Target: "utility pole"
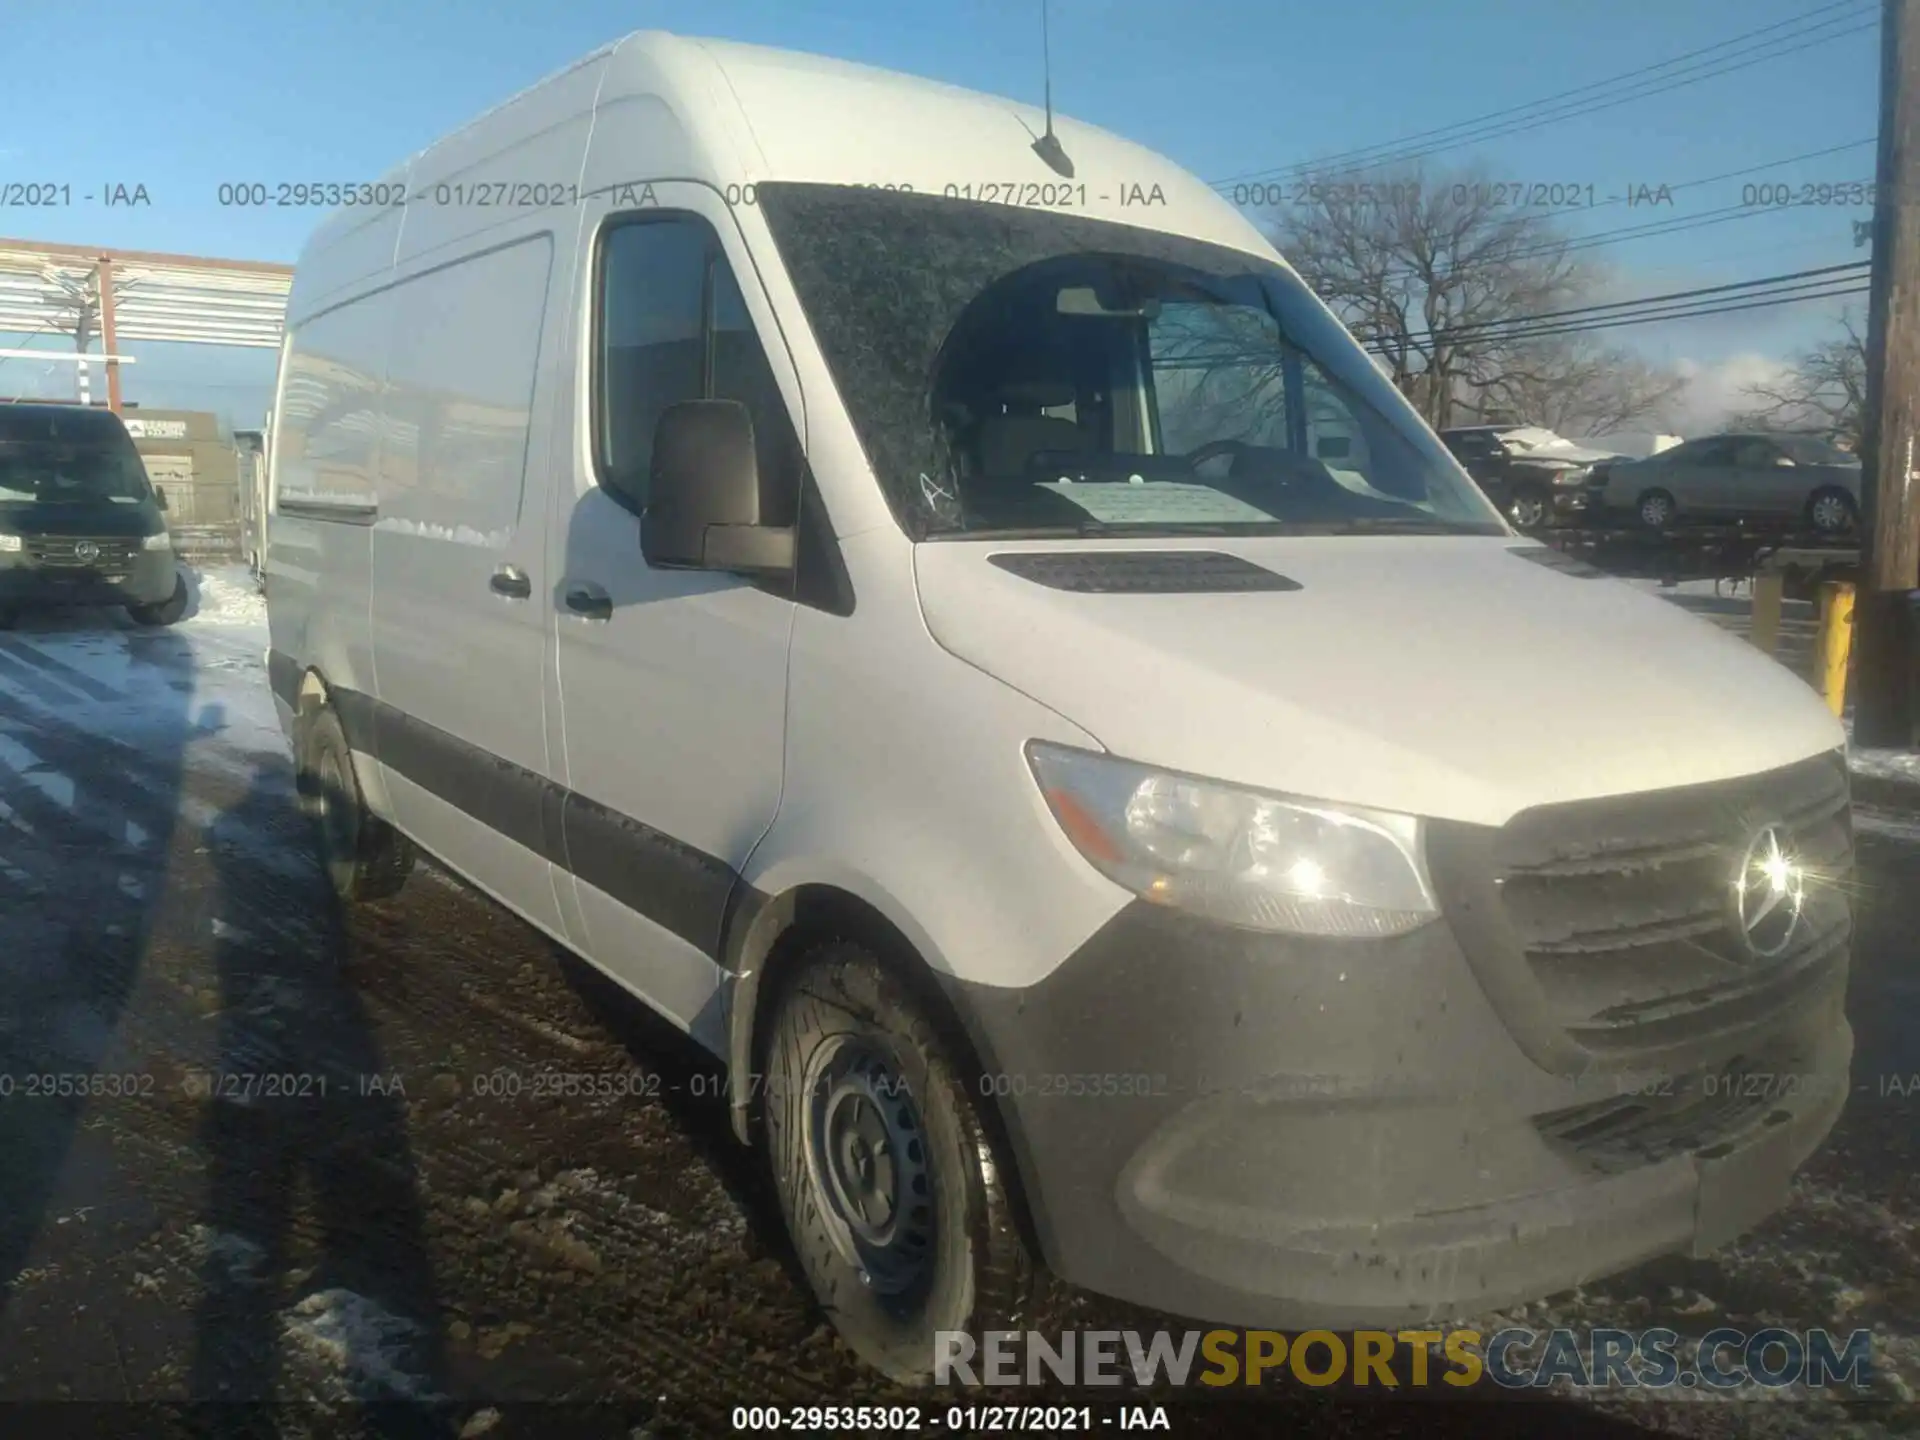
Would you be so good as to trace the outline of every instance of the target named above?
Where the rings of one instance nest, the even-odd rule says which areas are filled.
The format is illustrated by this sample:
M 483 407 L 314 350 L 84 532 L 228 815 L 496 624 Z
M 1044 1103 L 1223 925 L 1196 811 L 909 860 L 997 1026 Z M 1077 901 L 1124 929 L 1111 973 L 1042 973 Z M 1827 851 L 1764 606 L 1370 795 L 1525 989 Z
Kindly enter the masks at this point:
M 1866 747 L 1904 748 L 1920 745 L 1920 627 L 1920 401 L 1920 0 L 1883 0 L 1881 102 L 1862 461 L 1862 573 L 1856 611 L 1855 744 Z
M 112 266 L 110 255 L 103 254 L 98 257 L 95 273 L 103 348 L 107 355 L 114 356 L 118 354 Z M 118 415 L 122 409 L 121 378 L 118 363 L 107 361 L 108 408 Z

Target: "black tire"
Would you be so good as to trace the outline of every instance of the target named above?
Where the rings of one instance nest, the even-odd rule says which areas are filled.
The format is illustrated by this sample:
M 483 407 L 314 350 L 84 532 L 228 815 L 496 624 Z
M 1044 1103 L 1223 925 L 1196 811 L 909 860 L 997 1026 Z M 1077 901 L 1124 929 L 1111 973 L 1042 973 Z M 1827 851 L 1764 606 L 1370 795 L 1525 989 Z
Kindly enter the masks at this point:
M 1858 517 L 1857 506 L 1852 496 L 1843 490 L 1831 487 L 1824 487 L 1812 493 L 1807 502 L 1804 517 L 1809 528 L 1823 535 L 1840 535 L 1854 530 Z
M 861 944 L 837 939 L 819 945 L 801 959 L 777 997 L 767 1037 L 762 1139 L 789 1233 L 815 1296 L 844 1340 L 862 1360 L 897 1382 L 916 1385 L 932 1379 L 936 1332 L 1018 1328 L 1047 1287 L 1022 1238 L 1002 1161 L 997 1164 L 973 1096 L 924 1005 Z M 869 1208 L 887 1220 L 862 1237 L 848 1221 L 848 1190 L 869 1183 Z M 875 1125 L 884 1143 L 866 1150 L 868 1174 L 861 1170 L 858 1133 Z
M 172 626 L 184 616 L 190 602 L 190 593 L 184 576 L 177 574 L 175 588 L 168 600 L 147 605 L 129 605 L 126 612 L 136 624 L 149 627 Z
M 322 864 L 339 899 L 352 903 L 388 898 L 402 888 L 416 864 L 417 852 L 409 839 L 366 809 L 352 765 L 351 753 L 336 713 L 323 705 L 305 716 L 296 753 L 296 782 L 302 809 L 314 823 Z
M 1552 515 L 1551 495 L 1542 487 L 1531 484 L 1522 484 L 1514 489 L 1510 495 L 1507 507 L 1507 516 L 1516 527 L 1526 531 L 1546 526 Z
M 1635 512 L 1640 524 L 1652 529 L 1662 529 L 1672 523 L 1677 507 L 1671 494 L 1661 489 L 1653 489 L 1642 493 L 1635 502 Z

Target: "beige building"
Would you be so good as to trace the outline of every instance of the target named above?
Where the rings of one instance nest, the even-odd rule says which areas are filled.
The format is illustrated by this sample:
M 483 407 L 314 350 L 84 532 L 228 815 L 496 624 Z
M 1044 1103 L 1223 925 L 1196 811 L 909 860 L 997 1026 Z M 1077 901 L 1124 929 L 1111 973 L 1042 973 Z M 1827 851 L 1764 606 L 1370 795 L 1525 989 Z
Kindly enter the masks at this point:
M 172 524 L 195 526 L 222 526 L 236 523 L 240 517 L 238 456 L 232 439 L 223 433 L 213 413 L 127 407 L 121 414 L 155 486 L 166 494 Z

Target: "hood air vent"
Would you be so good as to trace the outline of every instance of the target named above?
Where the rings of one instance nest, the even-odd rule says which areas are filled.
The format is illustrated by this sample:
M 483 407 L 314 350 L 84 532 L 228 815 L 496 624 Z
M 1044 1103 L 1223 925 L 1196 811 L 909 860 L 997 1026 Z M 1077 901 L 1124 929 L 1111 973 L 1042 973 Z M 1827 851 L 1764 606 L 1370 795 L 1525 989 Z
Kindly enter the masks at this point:
M 1051 588 L 1082 593 L 1129 594 L 1183 594 L 1294 591 L 1303 588 L 1299 582 L 1227 553 L 1184 550 L 1160 551 L 1103 550 L 1066 552 L 1008 552 L 989 556 L 990 562 L 1014 575 Z

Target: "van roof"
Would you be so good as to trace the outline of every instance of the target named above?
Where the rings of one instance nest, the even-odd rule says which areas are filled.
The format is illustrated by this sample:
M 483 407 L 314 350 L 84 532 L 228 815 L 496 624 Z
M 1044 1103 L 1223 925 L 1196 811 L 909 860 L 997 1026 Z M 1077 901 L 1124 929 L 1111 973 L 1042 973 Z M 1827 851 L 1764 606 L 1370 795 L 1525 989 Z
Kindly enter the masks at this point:
M 1273 258 L 1275 252 L 1252 223 L 1215 190 L 1166 158 L 1100 128 L 1055 115 L 1054 129 L 1074 167 L 1071 179 L 1058 174 L 1030 148 L 1047 123 L 1041 107 L 914 76 L 802 52 L 646 30 L 600 48 L 507 99 L 389 171 L 382 182 L 403 182 L 411 195 L 443 181 L 571 181 L 573 175 L 520 176 L 527 141 L 596 110 L 595 138 L 619 129 L 618 111 L 631 114 L 637 161 L 658 124 L 658 104 L 678 121 L 698 178 L 723 189 L 774 180 L 909 187 L 922 193 L 1003 200 L 1187 235 Z M 370 274 L 398 251 L 399 215 L 346 207 L 327 216 L 301 254 L 301 268 L 327 253 L 320 293 L 334 291 L 352 270 Z M 296 275 L 292 311 L 319 297 Z M 619 103 L 649 98 L 656 107 Z

